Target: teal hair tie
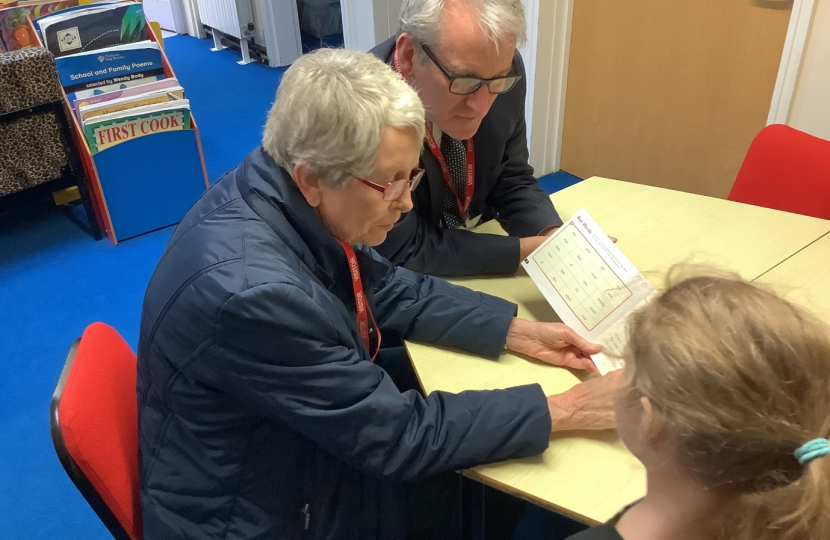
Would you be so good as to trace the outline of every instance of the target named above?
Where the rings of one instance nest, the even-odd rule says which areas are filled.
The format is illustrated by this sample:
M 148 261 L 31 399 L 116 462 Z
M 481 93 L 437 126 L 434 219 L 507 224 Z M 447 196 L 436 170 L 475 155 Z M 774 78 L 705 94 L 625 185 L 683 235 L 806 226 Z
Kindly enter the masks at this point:
M 816 438 L 804 444 L 794 452 L 794 455 L 801 465 L 805 465 L 819 457 L 830 455 L 830 440 L 822 438 Z

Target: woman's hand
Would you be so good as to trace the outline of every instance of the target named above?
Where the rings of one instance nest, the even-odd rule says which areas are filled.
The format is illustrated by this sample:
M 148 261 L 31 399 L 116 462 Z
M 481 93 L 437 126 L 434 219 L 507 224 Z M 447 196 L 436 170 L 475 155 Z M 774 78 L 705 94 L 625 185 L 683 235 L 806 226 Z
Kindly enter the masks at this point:
M 589 343 L 564 324 L 535 322 L 522 319 L 514 318 L 509 326 L 506 344 L 508 349 L 540 360 L 549 364 L 576 369 L 582 369 L 598 375 L 598 371 L 590 356 L 601 351 L 601 346 Z

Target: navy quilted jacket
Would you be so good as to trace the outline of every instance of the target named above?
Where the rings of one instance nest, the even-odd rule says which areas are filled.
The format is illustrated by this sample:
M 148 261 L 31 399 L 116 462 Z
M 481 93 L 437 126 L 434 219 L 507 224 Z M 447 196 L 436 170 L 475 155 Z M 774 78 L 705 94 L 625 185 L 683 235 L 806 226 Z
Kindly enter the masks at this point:
M 402 539 L 406 527 L 401 494 L 402 484 L 486 462 L 541 453 L 547 446 L 550 421 L 543 392 L 538 385 L 491 392 L 435 393 L 426 398 L 414 391 L 401 393 L 383 369 L 372 363 L 358 333 L 351 284 L 343 251 L 321 224 L 289 175 L 259 148 L 206 192 L 177 227 L 148 286 L 143 307 L 138 357 L 141 494 L 145 538 L 149 540 L 188 539 Z M 463 348 L 490 358 L 499 355 L 515 305 L 391 265 L 370 249 L 361 247 L 357 254 L 367 296 L 382 332 Z

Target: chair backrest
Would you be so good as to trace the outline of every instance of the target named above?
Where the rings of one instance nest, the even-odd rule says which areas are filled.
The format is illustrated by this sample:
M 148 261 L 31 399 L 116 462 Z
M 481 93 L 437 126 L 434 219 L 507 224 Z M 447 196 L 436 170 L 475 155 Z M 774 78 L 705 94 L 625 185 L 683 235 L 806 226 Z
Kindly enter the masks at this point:
M 752 142 L 729 196 L 729 200 L 821 218 L 830 219 L 830 141 L 818 138 L 784 125 L 774 124 L 763 128 Z
M 53 441 L 58 456 L 68 475 L 116 539 L 121 540 L 141 540 L 142 528 L 139 497 L 138 430 L 136 389 L 136 357 L 129 346 L 113 328 L 101 323 L 92 323 L 71 348 L 52 399 L 50 421 Z

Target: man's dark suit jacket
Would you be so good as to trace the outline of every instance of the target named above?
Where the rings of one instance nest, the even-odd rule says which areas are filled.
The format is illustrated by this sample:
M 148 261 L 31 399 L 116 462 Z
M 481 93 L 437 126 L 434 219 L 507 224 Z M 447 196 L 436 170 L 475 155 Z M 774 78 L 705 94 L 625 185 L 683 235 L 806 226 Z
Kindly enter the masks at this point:
M 438 161 L 428 148 L 422 153 L 421 162 L 426 171 L 425 177 L 413 195 L 414 210 L 403 216 L 380 246 L 375 249 L 395 264 L 426 274 L 450 276 L 473 275 L 516 272 L 520 262 L 519 237 L 535 236 L 548 227 L 563 224 L 548 196 L 540 187 L 528 162 L 525 114 L 526 83 L 523 63 L 517 51 L 514 61 L 514 69 L 523 76 L 514 89 L 497 97 L 474 137 L 476 177 L 474 195 L 469 212 L 470 216 L 482 216 L 484 221 L 495 217 L 511 236 L 507 237 L 474 233 L 465 229 L 441 229 L 442 201 L 445 184 Z M 377 46 L 370 52 L 391 65 L 396 42 L 394 37 Z

